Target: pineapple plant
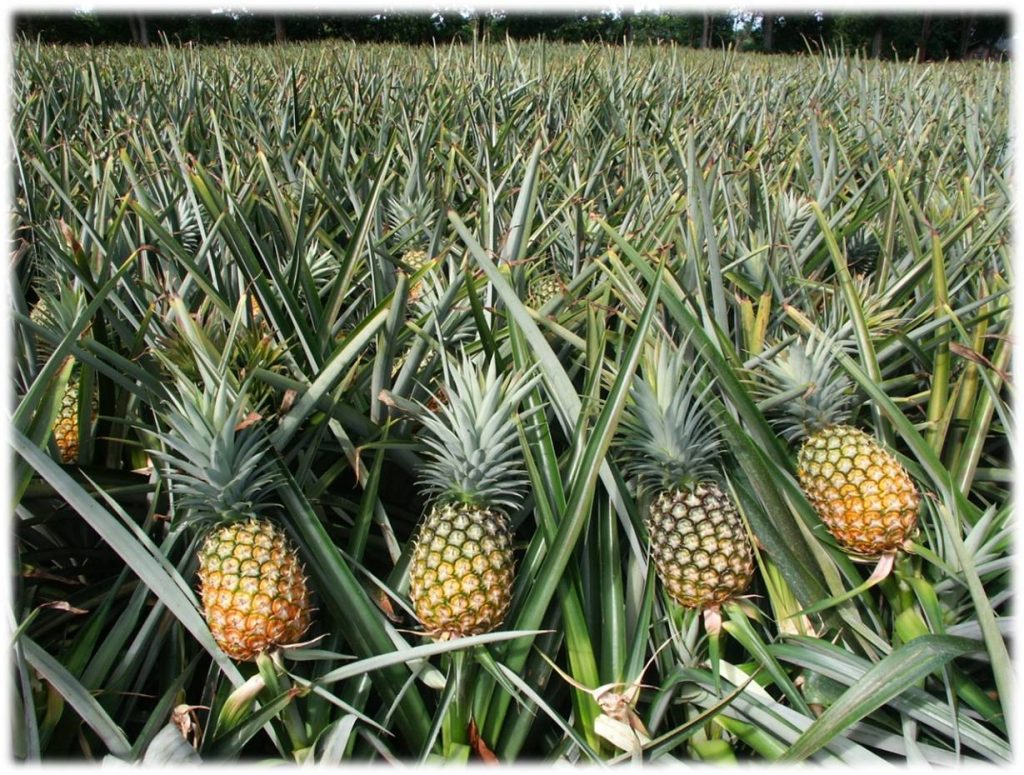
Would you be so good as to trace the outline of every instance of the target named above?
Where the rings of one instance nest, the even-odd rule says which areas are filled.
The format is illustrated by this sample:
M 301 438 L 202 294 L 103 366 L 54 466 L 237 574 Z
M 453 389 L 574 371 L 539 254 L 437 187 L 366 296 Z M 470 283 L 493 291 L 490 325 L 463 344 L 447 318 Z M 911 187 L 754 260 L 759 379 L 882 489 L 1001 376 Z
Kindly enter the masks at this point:
M 18 562 L 10 575 L 12 753 L 18 760 L 276 762 L 303 764 L 372 761 L 815 761 L 922 761 L 941 766 L 1011 761 L 1012 751 L 1012 507 L 1012 144 L 1008 130 L 1009 65 L 873 61 L 836 50 L 803 57 L 717 56 L 670 47 L 514 41 L 433 46 L 324 44 L 253 47 L 53 47 L 29 34 L 12 47 L 11 276 L 34 302 L 33 283 L 80 277 L 105 329 L 79 373 L 80 456 L 89 478 L 62 476 L 31 445 L 50 431 L 34 405 L 48 384 L 67 382 L 71 363 L 38 380 L 32 332 L 56 344 L 16 297 L 15 368 L 9 379 L 23 397 L 16 408 L 11 517 Z M 286 489 L 250 484 L 236 522 L 177 508 L 181 486 L 143 469 L 144 425 L 164 431 L 174 375 L 146 373 L 170 336 L 198 386 L 224 372 L 233 391 L 249 371 L 264 332 L 246 295 L 255 283 L 288 377 L 300 394 L 281 434 L 297 507 L 321 522 L 342 553 L 331 579 L 350 568 L 357 578 L 314 589 L 310 630 L 330 634 L 319 655 L 245 664 L 246 706 L 237 704 L 232 671 L 208 670 L 181 603 L 201 604 L 198 550 L 233 554 L 253 544 L 285 557 L 298 544 L 291 514 L 272 509 Z M 500 627 L 519 639 L 472 653 L 458 637 L 410 661 L 388 603 L 408 595 L 414 523 L 435 505 L 420 498 L 411 523 L 401 475 L 428 434 L 418 420 L 389 426 L 379 390 L 430 406 L 464 330 L 466 350 L 494 354 L 500 379 L 512 353 L 545 369 L 537 397 L 555 416 L 536 428 L 538 477 L 553 484 L 537 521 L 500 506 L 514 533 L 515 595 Z M 891 397 L 926 422 L 929 478 L 949 481 L 947 506 L 919 515 L 932 551 L 900 559 L 902 579 L 867 593 L 799 490 L 772 487 L 751 435 L 726 435 L 721 408 L 735 406 L 754 432 L 742 362 L 763 353 L 795 303 L 818 329 L 846 336 L 868 324 Z M 644 522 L 661 487 L 672 504 L 675 482 L 644 485 L 640 520 L 623 519 L 620 502 L 631 495 L 602 453 L 630 396 L 600 389 L 630 345 L 660 275 L 664 329 L 704 331 L 723 358 L 692 389 L 724 434 L 695 483 L 692 504 L 721 517 L 728 495 L 770 552 L 756 552 L 758 604 L 719 603 L 737 626 L 721 688 L 700 608 L 682 608 L 659 579 Z M 409 275 L 420 260 L 409 250 L 433 254 L 414 303 L 398 297 L 359 351 L 347 334 L 389 297 L 393 269 Z M 531 278 L 557 270 L 566 286 L 555 321 L 522 314 L 485 259 L 528 301 Z M 436 222 L 422 233 L 389 229 L 386 199 L 429 190 Z M 318 580 L 335 553 L 311 540 L 297 547 L 307 574 Z M 112 416 L 90 434 L 87 394 L 98 381 Z M 845 252 L 855 288 L 835 286 L 833 248 Z M 273 427 L 255 375 L 238 418 L 257 408 Z M 860 703 L 857 724 L 827 724 L 848 701 Z M 842 588 L 851 587 L 837 618 L 816 616 Z M 637 597 L 649 561 L 655 611 Z M 860 677 L 888 671 L 896 679 L 875 692 Z M 894 426 L 899 451 L 918 447 L 908 427 Z M 663 503 L 660 517 L 685 545 L 680 522 Z M 411 343 L 415 347 L 393 381 L 389 362 Z M 797 445 L 775 461 L 796 477 Z M 841 421 L 873 432 L 863 408 Z M 572 546 L 551 546 L 550 515 Z M 740 508 L 746 487 L 769 508 Z M 235 590 L 214 619 L 226 630 Z M 667 540 L 662 566 L 684 564 Z M 576 683 L 561 686 L 545 654 Z M 163 307 L 179 293 L 185 318 Z M 816 546 L 801 516 L 829 547 Z M 427 310 L 439 285 L 445 302 Z M 235 446 L 256 430 L 234 430 Z
M 240 423 L 246 407 L 245 394 L 233 396 L 224 380 L 212 391 L 203 391 L 185 378 L 177 380 L 178 396 L 170 398 L 170 407 L 165 416 L 168 428 L 160 434 L 165 450 L 150 453 L 165 464 L 175 497 L 175 520 L 184 519 L 208 532 L 198 552 L 198 574 L 203 615 L 219 647 L 232 659 L 252 662 L 262 653 L 298 642 L 310 626 L 312 613 L 309 586 L 297 551 L 283 530 L 267 516 L 272 507 L 265 498 L 278 480 L 269 456 L 269 441 L 259 424 Z
M 176 317 L 171 323 L 169 333 L 155 336 L 152 351 L 162 363 L 173 365 L 177 372 L 196 385 L 202 384 L 205 374 L 211 373 L 222 360 L 226 351 L 230 350 L 230 370 L 239 383 L 257 368 L 283 374 L 286 370 L 285 358 L 286 350 L 276 339 L 254 294 L 247 294 L 249 311 L 252 318 L 252 325 L 232 328 L 232 321 L 225 321 L 215 310 L 207 309 L 189 314 L 180 300 L 175 299 L 171 305 Z M 270 405 L 278 397 L 276 389 L 265 382 L 250 383 L 249 392 L 253 404 Z M 168 378 L 175 378 L 168 368 Z M 235 314 L 243 314 L 240 307 Z
M 80 447 L 79 407 L 81 398 L 82 378 L 81 364 L 75 363 L 60 399 L 60 405 L 51 430 L 60 461 L 65 464 L 73 464 L 78 460 Z M 76 316 L 85 304 L 80 291 L 73 287 L 60 286 L 56 294 L 41 292 L 36 303 L 32 308 L 29 316 L 33 323 L 62 335 L 72 326 Z M 36 349 L 40 363 L 49 358 L 53 351 L 53 345 L 46 339 L 38 338 Z M 94 419 L 98 411 L 98 399 L 94 390 L 91 396 L 91 415 Z
M 617 440 L 625 473 L 637 481 L 639 490 L 651 494 L 646 520 L 651 554 L 657 573 L 670 597 L 682 607 L 704 611 L 710 630 L 716 626 L 719 606 L 744 592 L 753 578 L 753 549 L 739 513 L 716 479 L 714 461 L 720 445 L 710 414 L 701 401 L 711 386 L 700 388 L 701 377 L 686 374 L 693 368 L 683 347 L 671 352 L 666 344 L 661 342 L 645 355 L 640 372 L 635 376 Z
M 783 436 L 789 443 L 802 439 L 797 458 L 797 476 L 802 490 L 836 541 L 851 554 L 872 558 L 897 552 L 916 527 L 920 498 L 917 487 L 902 464 L 871 435 L 847 423 L 851 395 L 849 381 L 839 373 L 831 348 L 835 337 L 811 336 L 804 340 L 797 340 L 781 351 L 766 365 L 773 388 L 773 400 L 778 407 Z
M 413 543 L 410 570 L 410 596 L 417 618 L 431 637 L 442 640 L 486 633 L 500 625 L 509 606 L 514 572 L 513 538 L 508 512 L 518 506 L 526 479 L 516 439 L 516 412 L 519 402 L 535 383 L 536 377 L 499 376 L 493 360 L 484 371 L 472 360 L 465 357 L 447 370 L 445 384 L 447 400 L 432 410 L 419 406 L 428 460 L 421 470 L 421 481 L 432 504 L 418 527 Z
M 434 224 L 435 218 L 431 208 L 430 198 L 424 193 L 417 194 L 407 186 L 401 197 L 390 196 L 387 201 L 387 224 L 390 230 L 389 236 L 393 239 L 396 249 L 402 251 L 398 256 L 399 261 L 414 272 L 418 271 L 429 264 L 432 258 L 428 251 L 428 235 Z
M 550 247 L 541 254 L 535 257 L 527 267 L 525 303 L 538 311 L 552 299 L 561 294 L 567 294 L 569 281 L 576 276 L 572 259 L 568 251 L 558 249 L 554 247 Z

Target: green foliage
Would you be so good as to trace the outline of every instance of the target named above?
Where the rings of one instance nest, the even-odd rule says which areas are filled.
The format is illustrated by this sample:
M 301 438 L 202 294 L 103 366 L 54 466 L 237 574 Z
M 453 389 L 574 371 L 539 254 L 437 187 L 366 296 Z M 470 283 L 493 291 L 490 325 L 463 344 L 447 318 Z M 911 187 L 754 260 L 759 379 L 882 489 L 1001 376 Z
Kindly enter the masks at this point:
M 1013 450 L 1010 74 L 1006 64 L 881 62 L 861 53 L 868 37 L 809 56 L 753 56 L 719 46 L 724 15 L 707 19 L 712 44 L 698 52 L 706 20 L 641 13 L 620 18 L 565 15 L 558 28 L 589 43 L 515 42 L 510 18 L 483 17 L 490 34 L 476 42 L 476 18 L 453 31 L 467 42 L 434 46 L 293 42 L 342 29 L 285 17 L 287 45 L 58 47 L 27 39 L 12 49 L 11 343 L 14 574 L 11 682 L 15 756 L 22 761 L 250 761 L 333 764 L 462 760 L 677 763 L 803 759 L 826 765 L 1008 763 L 1014 714 L 1010 657 Z M 428 433 L 413 408 L 441 400 L 447 361 L 462 355 L 504 378 L 529 373 L 513 407 L 497 394 L 445 447 L 505 475 L 504 461 L 522 461 L 530 487 L 510 513 L 517 569 L 503 630 L 476 638 L 424 644 L 407 597 L 411 540 L 430 499 L 416 484 Z M 635 419 L 629 387 L 654 341 L 687 342 L 670 380 L 685 386 L 661 402 L 685 426 L 685 397 L 700 396 L 721 482 L 756 547 L 750 594 L 723 608 L 721 637 L 711 646 L 700 617 L 672 603 L 654 576 L 640 504 L 613 442 Z M 195 530 L 164 466 L 170 423 L 202 410 L 201 387 L 169 393 L 172 379 L 229 386 L 200 456 L 176 450 L 240 503 L 247 471 L 273 483 L 274 515 L 295 542 L 316 599 L 309 642 L 237 666 L 218 648 L 197 609 Z M 796 482 L 794 453 L 761 390 L 764 365 L 792 345 L 833 331 L 857 348 L 833 350 L 851 419 L 895 451 L 923 492 L 919 529 L 881 583 L 833 543 Z M 50 424 L 73 366 L 99 397 L 95 418 L 82 401 L 80 458 L 63 466 L 49 446 Z M 29 310 L 58 277 L 82 294 L 59 327 L 37 324 Z M 541 306 L 524 302 L 534 278 L 559 271 L 558 291 Z M 389 15 L 397 34 L 424 37 L 427 27 Z M 415 234 L 396 224 L 396 201 L 415 211 Z M 432 260 L 419 266 L 400 257 L 414 241 Z M 473 449 L 500 425 L 501 449 Z M 270 41 L 273 19 L 243 20 Z M 253 447 L 242 443 L 255 422 L 265 429 Z M 778 46 L 796 29 L 776 24 Z

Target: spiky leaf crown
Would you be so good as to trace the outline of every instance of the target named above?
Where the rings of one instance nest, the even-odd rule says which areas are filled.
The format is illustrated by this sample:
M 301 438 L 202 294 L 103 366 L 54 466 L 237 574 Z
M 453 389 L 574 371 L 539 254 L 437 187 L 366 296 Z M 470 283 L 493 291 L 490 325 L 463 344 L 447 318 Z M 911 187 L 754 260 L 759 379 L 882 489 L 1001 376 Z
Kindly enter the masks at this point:
M 83 292 L 77 283 L 68 284 L 61 280 L 46 284 L 47 288 L 37 288 L 38 299 L 30 311 L 30 320 L 47 331 L 52 336 L 62 338 L 71 330 L 87 303 Z M 35 343 L 40 362 L 45 361 L 53 352 L 56 346 L 55 342 L 50 338 L 38 336 Z M 89 337 L 88 327 L 80 336 Z
M 573 276 L 573 259 L 571 254 L 554 246 L 550 246 L 546 251 L 536 256 L 527 267 L 528 286 L 543 278 L 553 278 L 565 285 Z
M 902 321 L 901 317 L 905 304 L 896 299 L 890 297 L 887 291 L 875 288 L 875 282 L 869 275 L 855 274 L 851 278 L 863 320 L 871 337 L 884 336 L 900 328 Z M 849 307 L 839 289 L 834 286 L 825 286 L 828 290 L 822 293 L 820 307 L 820 327 L 825 331 L 844 349 L 853 349 L 852 340 L 854 325 Z
M 808 221 L 813 218 L 813 212 L 810 202 L 801 198 L 796 194 L 790 191 L 784 191 L 778 199 L 778 211 L 783 227 L 791 236 L 795 236 L 798 232 L 802 230 Z
M 765 405 L 781 424 L 782 435 L 789 441 L 811 435 L 817 431 L 844 420 L 849 411 L 850 396 L 850 381 L 838 369 L 832 348 L 843 345 L 834 334 L 811 334 L 806 339 L 798 338 L 765 364 L 769 398 Z
M 70 330 L 78 317 L 85 308 L 87 303 L 84 293 L 77 283 L 68 284 L 62 281 L 46 283 L 46 287 L 37 288 L 38 299 L 30 312 L 30 318 L 36 323 L 52 331 L 63 334 Z
M 535 383 L 538 375 L 515 375 L 499 378 L 493 360 L 483 371 L 473 360 L 463 356 L 462 360 L 446 369 L 444 389 L 448 400 L 432 412 L 423 406 L 420 416 L 425 430 L 423 436 L 428 460 L 421 469 L 420 481 L 429 495 L 443 502 L 461 502 L 514 509 L 519 504 L 526 479 L 516 426 L 517 408 L 522 399 Z
M 647 354 L 631 386 L 631 400 L 627 403 L 620 426 L 620 438 L 616 446 L 623 452 L 622 465 L 626 473 L 637 478 L 642 486 L 657 490 L 686 486 L 712 477 L 715 470 L 712 463 L 721 443 L 711 415 L 703 402 L 712 385 L 704 376 L 703 369 L 696 370 L 685 348 L 681 347 L 673 351 L 665 344 L 660 344 Z
M 392 235 L 403 250 L 425 247 L 429 231 L 433 228 L 435 218 L 429 195 L 425 193 L 414 193 L 407 191 L 400 196 L 389 196 L 386 201 L 387 225 Z
M 240 427 L 246 397 L 234 393 L 225 381 L 214 389 L 202 390 L 186 380 L 180 378 L 177 382 L 178 394 L 168 397 L 168 410 L 165 414 L 167 428 L 157 434 L 164 444 L 164 449 L 151 451 L 152 456 L 165 464 L 180 506 L 190 510 L 190 520 L 208 520 L 225 521 L 257 515 L 271 506 L 264 500 L 280 479 L 270 454 L 269 438 L 258 424 Z

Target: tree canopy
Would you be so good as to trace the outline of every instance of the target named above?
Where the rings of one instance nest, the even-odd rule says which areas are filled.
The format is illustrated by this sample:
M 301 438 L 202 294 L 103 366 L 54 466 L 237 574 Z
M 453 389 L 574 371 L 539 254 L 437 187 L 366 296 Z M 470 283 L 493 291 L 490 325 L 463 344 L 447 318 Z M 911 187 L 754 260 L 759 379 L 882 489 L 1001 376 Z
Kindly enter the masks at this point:
M 542 38 L 567 42 L 669 42 L 698 48 L 733 46 L 740 50 L 770 53 L 795 53 L 823 47 L 840 47 L 878 58 L 935 60 L 1006 56 L 1011 18 L 1006 14 L 959 13 L 869 14 L 811 12 L 774 14 L 756 12 L 704 13 L 638 13 L 589 10 L 548 14 L 491 12 L 478 15 L 466 10 L 429 13 L 323 14 L 274 15 L 240 12 L 205 12 L 133 15 L 85 12 L 66 14 L 23 13 L 14 17 L 16 36 L 46 43 L 148 45 L 157 41 L 211 45 L 229 42 L 255 44 L 337 38 L 360 42 L 390 42 L 413 45 L 471 40 L 475 37 L 525 39 Z

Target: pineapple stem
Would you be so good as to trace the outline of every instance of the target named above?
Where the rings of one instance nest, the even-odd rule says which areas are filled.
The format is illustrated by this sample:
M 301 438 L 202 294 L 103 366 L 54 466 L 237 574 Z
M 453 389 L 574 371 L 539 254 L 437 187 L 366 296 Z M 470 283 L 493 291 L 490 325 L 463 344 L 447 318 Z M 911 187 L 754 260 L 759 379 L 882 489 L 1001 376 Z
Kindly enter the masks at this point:
M 442 741 L 443 755 L 446 761 L 467 761 L 470 748 L 468 735 L 469 717 L 471 710 L 471 699 L 469 694 L 464 651 L 456 650 L 447 655 L 449 666 L 447 691 L 451 692 L 451 698 L 446 711 L 442 725 Z
M 285 669 L 279 652 L 261 653 L 257 659 L 257 668 L 266 685 L 263 699 L 268 703 L 285 692 L 296 692 Z M 294 702 L 289 702 L 282 711 L 280 716 L 292 746 L 292 752 L 297 761 L 309 746 L 309 742 L 303 721 Z
M 720 607 L 715 605 L 704 609 L 703 614 L 704 621 L 709 640 L 709 659 L 711 666 L 715 691 L 721 695 L 720 665 L 722 620 Z

